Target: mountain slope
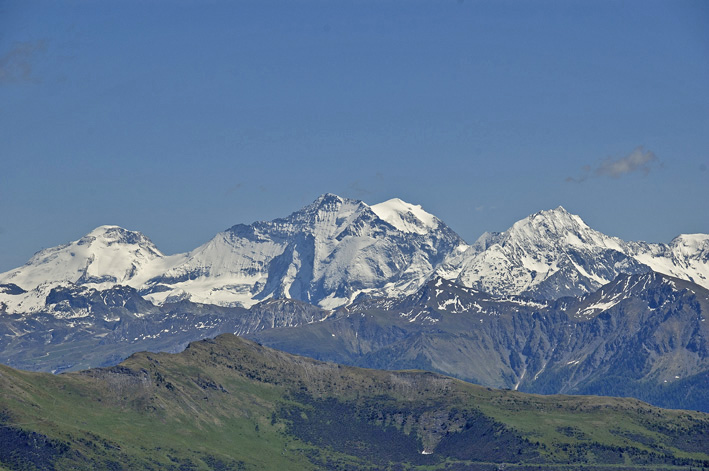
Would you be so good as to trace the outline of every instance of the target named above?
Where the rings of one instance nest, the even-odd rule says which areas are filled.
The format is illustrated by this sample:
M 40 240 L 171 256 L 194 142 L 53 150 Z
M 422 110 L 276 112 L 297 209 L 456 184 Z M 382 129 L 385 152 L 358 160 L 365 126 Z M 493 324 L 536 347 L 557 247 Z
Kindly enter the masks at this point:
M 117 285 L 109 289 L 99 290 L 83 286 L 57 287 L 49 292 L 45 306 L 31 315 L 7 314 L 0 316 L 0 362 L 22 369 L 51 372 L 74 371 L 91 367 L 114 365 L 139 350 L 179 352 L 190 342 L 227 332 L 241 335 L 278 327 L 294 327 L 323 320 L 329 313 L 309 304 L 294 300 L 268 300 L 255 305 L 249 310 L 239 307 L 226 307 L 194 303 L 186 300 L 168 303 L 157 306 L 144 299 L 134 288 Z
M 638 275 L 623 275 L 593 294 L 578 298 L 564 298 L 552 303 L 511 296 L 493 296 L 439 279 L 430 282 L 416 294 L 397 300 L 386 299 L 365 301 L 340 310 L 324 321 L 291 329 L 276 329 L 252 333 L 251 337 L 269 346 L 319 359 L 385 369 L 416 368 L 440 372 L 483 385 L 544 393 L 577 393 L 633 396 L 667 407 L 700 409 L 709 412 L 709 389 L 704 381 L 709 373 L 709 322 L 709 291 L 695 284 L 655 273 Z M 682 395 L 674 394 L 684 388 Z
M 636 276 L 621 276 L 601 290 L 564 306 L 567 313 L 579 321 L 576 335 L 567 335 L 551 357 L 546 369 L 539 373 L 537 380 L 522 389 L 535 392 L 569 392 L 587 394 L 630 395 L 659 404 L 709 410 L 709 394 L 706 381 L 709 376 L 709 331 L 709 291 L 693 283 L 655 273 Z M 560 377 L 565 379 L 560 389 Z
M 328 364 L 275 351 L 230 335 L 226 335 L 194 343 L 180 354 L 136 354 L 117 367 L 60 375 L 28 373 L 0 366 L 0 441 L 0 466 L 27 469 L 99 468 L 104 469 L 441 469 L 496 470 L 504 467 L 523 470 L 580 469 L 602 471 L 614 469 L 639 470 L 660 465 L 665 470 L 709 465 L 709 415 L 657 409 L 635 400 L 568 396 L 541 397 L 510 391 L 495 391 L 429 373 L 373 371 Z

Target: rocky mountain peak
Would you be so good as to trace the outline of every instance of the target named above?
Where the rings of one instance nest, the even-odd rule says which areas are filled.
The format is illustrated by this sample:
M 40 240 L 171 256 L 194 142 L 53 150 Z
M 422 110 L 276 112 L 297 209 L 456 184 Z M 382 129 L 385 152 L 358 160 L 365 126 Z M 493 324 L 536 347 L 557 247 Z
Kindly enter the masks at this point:
M 561 206 L 554 209 L 541 211 L 527 217 L 515 223 L 505 234 L 505 241 L 517 240 L 520 241 L 535 241 L 540 239 L 551 240 L 549 239 L 561 240 L 565 239 L 575 241 L 575 238 L 566 238 L 570 234 L 577 235 L 586 233 L 588 231 L 594 231 L 578 216 L 570 213 Z
M 681 234 L 673 239 L 669 244 L 673 251 L 679 255 L 682 255 L 702 259 L 705 261 L 709 261 L 709 234 Z
M 276 228 L 281 228 L 285 230 L 298 232 L 331 234 L 344 227 L 348 221 L 368 206 L 361 201 L 340 197 L 330 193 L 326 193 L 318 198 L 312 203 L 282 219 L 277 219 L 268 224 Z
M 111 225 L 104 225 L 96 228 L 84 236 L 75 243 L 80 246 L 84 245 L 101 244 L 107 246 L 111 246 L 115 244 L 132 245 L 138 245 L 147 250 L 153 253 L 157 256 L 161 256 L 162 254 L 148 237 L 140 232 L 125 229 L 119 226 Z
M 304 213 L 339 213 L 339 212 L 351 210 L 351 208 L 357 208 L 365 204 L 362 201 L 346 198 L 330 193 L 326 193 L 319 197 L 310 204 L 292 214 L 291 216 Z
M 339 205 L 348 199 L 343 198 L 338 195 L 329 192 L 323 194 L 317 198 L 310 206 L 319 206 L 317 207 L 326 206 Z

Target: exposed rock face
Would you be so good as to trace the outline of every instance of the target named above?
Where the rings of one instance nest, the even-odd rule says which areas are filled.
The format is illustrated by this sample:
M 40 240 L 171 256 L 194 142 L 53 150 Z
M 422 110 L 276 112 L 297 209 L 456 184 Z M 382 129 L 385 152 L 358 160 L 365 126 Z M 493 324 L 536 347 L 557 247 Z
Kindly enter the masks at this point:
M 709 375 L 709 291 L 692 283 L 652 272 L 638 275 L 621 275 L 598 291 L 581 297 L 566 297 L 554 302 L 542 302 L 515 296 L 496 297 L 440 279 L 430 282 L 418 292 L 405 298 L 370 300 L 340 310 L 323 322 L 293 329 L 280 329 L 256 332 L 251 336 L 273 347 L 321 359 L 384 369 L 422 369 L 441 372 L 483 385 L 542 393 L 574 393 L 633 396 L 669 407 L 709 410 L 709 391 L 706 386 Z

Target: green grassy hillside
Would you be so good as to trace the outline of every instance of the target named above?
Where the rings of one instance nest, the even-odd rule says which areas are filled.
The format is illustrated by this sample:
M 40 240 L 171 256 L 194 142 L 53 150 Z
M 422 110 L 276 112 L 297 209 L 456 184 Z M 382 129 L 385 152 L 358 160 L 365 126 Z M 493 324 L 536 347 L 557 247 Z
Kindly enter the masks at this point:
M 662 410 L 632 399 L 565 396 L 540 396 L 488 389 L 431 373 L 374 371 L 320 362 L 283 353 L 231 335 L 223 335 L 213 340 L 195 342 L 180 354 L 138 353 L 116 367 L 53 376 L 0 367 L 0 469 L 216 469 L 221 470 L 290 469 L 506 469 L 577 469 L 596 470 L 709 468 L 709 415 L 696 412 Z

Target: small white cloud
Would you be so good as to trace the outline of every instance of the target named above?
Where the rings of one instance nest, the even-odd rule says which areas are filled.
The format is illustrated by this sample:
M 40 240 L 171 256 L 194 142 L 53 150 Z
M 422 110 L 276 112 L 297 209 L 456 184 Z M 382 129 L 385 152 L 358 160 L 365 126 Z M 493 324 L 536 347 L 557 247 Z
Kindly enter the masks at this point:
M 605 158 L 596 168 L 589 165 L 582 166 L 582 172 L 580 176 L 576 177 L 569 176 L 564 179 L 568 182 L 582 182 L 586 180 L 591 176 L 606 177 L 617 179 L 623 176 L 631 173 L 640 172 L 646 175 L 651 171 L 653 165 L 658 163 L 658 158 L 652 151 L 646 150 L 641 146 L 639 146 L 626 156 L 615 159 L 610 157 Z
M 615 160 L 611 158 L 604 159 L 600 166 L 594 170 L 594 174 L 598 176 L 608 176 L 612 178 L 618 178 L 626 174 L 639 171 L 646 175 L 650 172 L 651 164 L 658 160 L 656 155 L 651 151 L 645 151 L 641 145 L 630 154 Z

